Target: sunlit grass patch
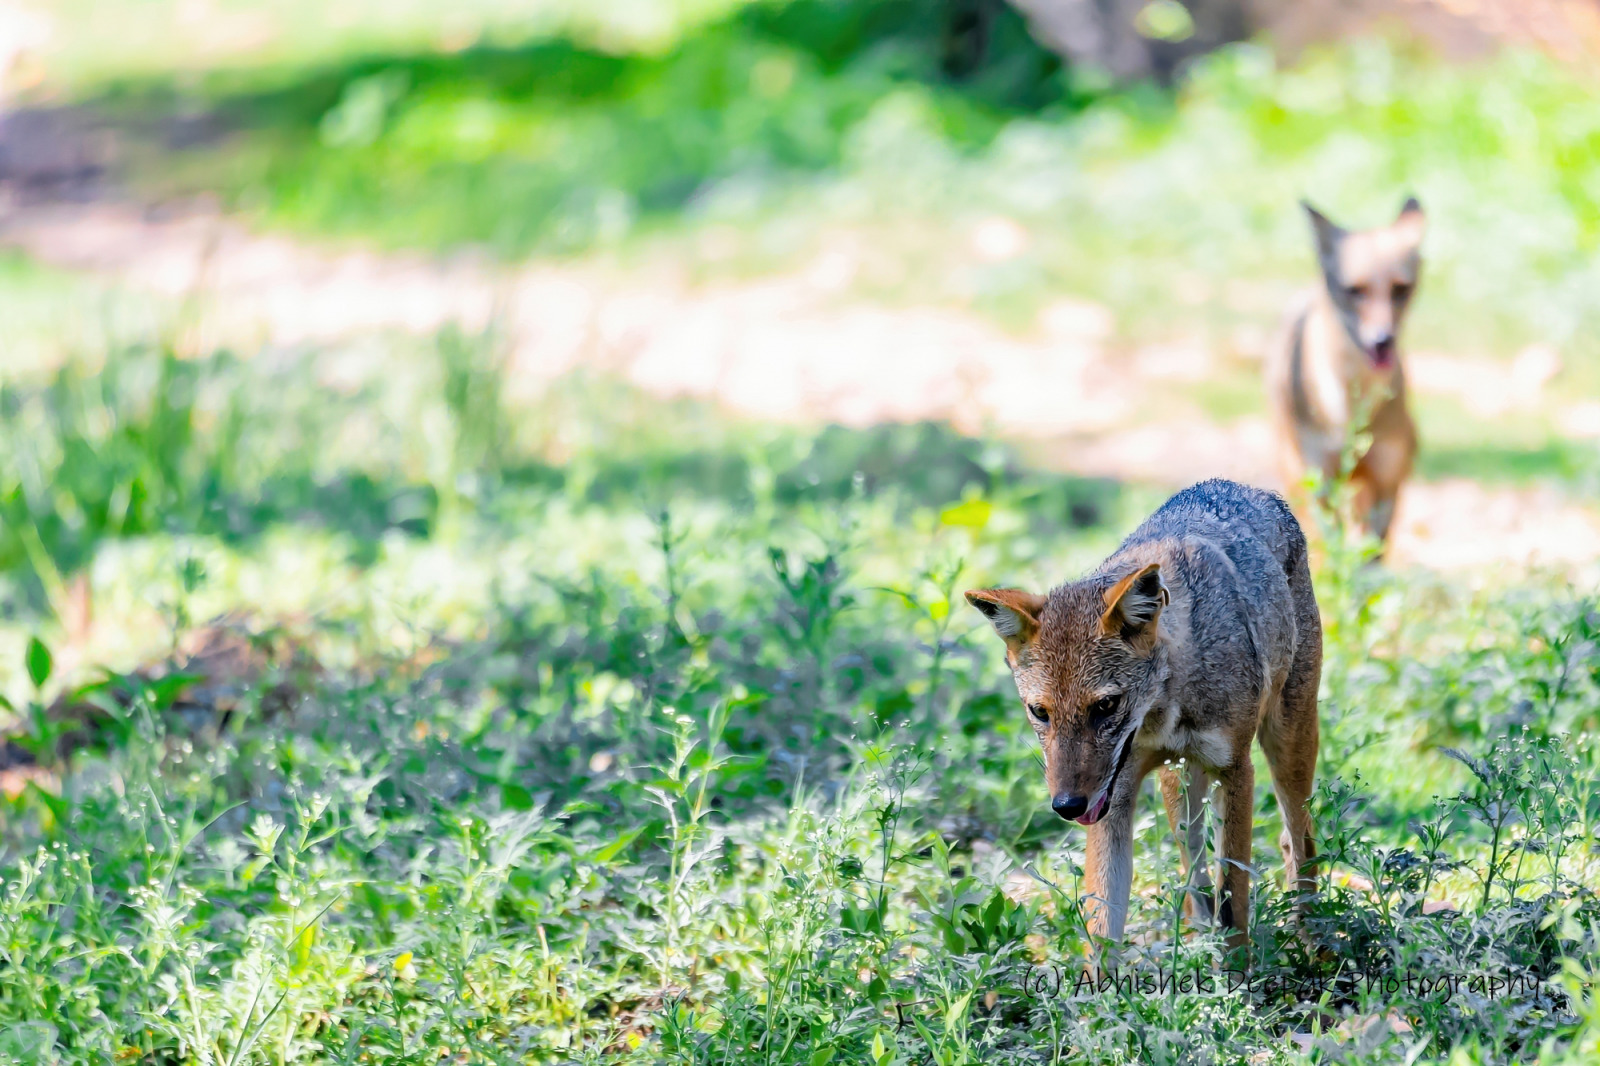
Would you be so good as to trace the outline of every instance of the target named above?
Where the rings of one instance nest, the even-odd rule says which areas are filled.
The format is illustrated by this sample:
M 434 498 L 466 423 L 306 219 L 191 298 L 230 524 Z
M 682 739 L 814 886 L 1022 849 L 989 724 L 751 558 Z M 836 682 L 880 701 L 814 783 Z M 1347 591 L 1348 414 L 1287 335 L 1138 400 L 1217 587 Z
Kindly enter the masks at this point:
M 396 357 L 340 402 L 225 359 L 185 364 L 194 395 L 275 393 L 233 415 L 261 469 L 217 449 L 208 406 L 168 403 L 152 422 L 141 373 L 174 373 L 160 352 L 113 352 L 107 368 L 14 382 L 49 433 L 9 441 L 12 457 L 77 466 L 48 514 L 68 514 L 92 475 L 161 466 L 173 500 L 203 500 L 220 483 L 261 522 L 245 533 L 207 527 L 204 509 L 169 508 L 176 527 L 93 526 L 54 557 L 65 581 L 89 565 L 95 613 L 88 640 L 76 646 L 26 590 L 27 564 L 13 562 L 0 654 L 10 704 L 0 863 L 8 977 L 0 986 L 0 1050 L 26 1061 L 313 1062 L 349 1060 L 524 1062 L 954 1062 L 1294 1060 L 1293 1034 L 1355 1062 L 1440 1062 L 1480 1045 L 1482 1061 L 1559 1061 L 1582 1040 L 1582 999 L 1565 999 L 1560 960 L 1592 956 L 1596 751 L 1580 741 L 1600 716 L 1595 602 L 1546 583 L 1471 592 L 1440 579 L 1363 567 L 1358 553 L 1334 554 L 1318 579 L 1328 631 L 1318 822 L 1328 867 L 1307 927 L 1321 959 L 1297 937 L 1278 878 L 1276 811 L 1260 794 L 1254 977 L 1238 985 L 1215 935 L 1185 925 L 1176 855 L 1155 795 L 1142 797 L 1129 944 L 1114 961 L 1135 983 L 1087 992 L 1077 892 L 1083 836 L 1045 808 L 1035 747 L 1005 669 L 959 596 L 966 586 L 1006 580 L 1042 587 L 1094 565 L 1157 496 L 1032 471 L 1006 449 L 931 426 L 801 430 L 742 425 L 589 380 L 566 383 L 551 406 L 502 407 L 491 343 L 454 334 Z M 256 471 L 302 472 L 313 488 L 362 475 L 438 501 L 428 523 L 371 529 L 337 516 L 350 502 L 282 508 Z M 441 454 L 375 452 L 395 426 L 432 425 Z M 1527 984 L 1438 996 L 1431 981 L 1516 974 Z M 1150 985 L 1171 973 L 1210 976 L 1210 987 Z M 116 412 L 126 437 L 96 436 Z M 1360 1034 L 1391 1012 L 1404 1026 Z
M 259 221 L 311 233 L 365 237 L 392 246 L 486 245 L 504 254 L 590 255 L 625 264 L 688 255 L 699 276 L 798 270 L 825 252 L 857 247 L 847 283 L 877 301 L 968 305 L 1022 329 L 1060 295 L 1097 300 L 1113 310 L 1119 332 L 1141 342 L 1183 331 L 1218 349 L 1261 344 L 1299 280 L 1313 279 L 1310 237 L 1295 202 L 1307 196 L 1351 227 L 1384 223 L 1411 192 L 1428 210 L 1427 271 L 1408 336 L 1414 346 L 1496 357 L 1535 341 L 1557 345 L 1577 366 L 1592 334 L 1596 207 L 1587 190 L 1600 159 L 1586 75 L 1533 56 L 1512 54 L 1479 67 L 1453 68 L 1381 41 L 1347 46 L 1280 71 L 1262 50 L 1242 45 L 1204 60 L 1174 97 L 1141 90 L 1079 98 L 1055 83 L 1053 98 L 999 95 L 913 64 L 902 68 L 869 47 L 881 31 L 858 26 L 827 47 L 807 37 L 799 4 L 786 23 L 756 4 L 656 55 L 609 56 L 562 40 L 516 49 L 374 59 L 270 91 L 212 98 L 237 135 L 147 173 L 149 190 L 213 188 Z M 1020 235 L 999 244 L 985 237 L 997 220 Z

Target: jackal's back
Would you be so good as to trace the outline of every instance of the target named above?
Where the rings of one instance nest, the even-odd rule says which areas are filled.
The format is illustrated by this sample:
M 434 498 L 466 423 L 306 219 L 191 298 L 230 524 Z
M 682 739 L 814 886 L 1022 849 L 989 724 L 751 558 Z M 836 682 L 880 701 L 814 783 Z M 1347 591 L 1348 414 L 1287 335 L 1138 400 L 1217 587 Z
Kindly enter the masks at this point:
M 1310 579 L 1305 534 L 1284 500 L 1275 493 L 1215 478 L 1189 487 L 1171 497 L 1127 538 L 1102 569 L 1123 570 L 1131 560 L 1159 559 L 1167 579 L 1181 586 L 1186 613 L 1185 653 L 1195 668 L 1189 672 L 1190 700 L 1197 704 L 1237 705 L 1241 686 L 1257 697 L 1289 674 L 1297 658 L 1309 654 L 1320 660 L 1320 620 Z
M 1193 534 L 1219 541 L 1220 546 L 1237 545 L 1241 539 L 1254 539 L 1267 549 L 1287 580 L 1297 571 L 1306 569 L 1306 540 L 1302 528 L 1283 498 L 1276 493 L 1223 479 L 1210 479 L 1185 488 L 1171 497 L 1123 542 L 1123 550 L 1146 541 Z M 1250 561 L 1245 557 L 1233 558 L 1236 566 Z

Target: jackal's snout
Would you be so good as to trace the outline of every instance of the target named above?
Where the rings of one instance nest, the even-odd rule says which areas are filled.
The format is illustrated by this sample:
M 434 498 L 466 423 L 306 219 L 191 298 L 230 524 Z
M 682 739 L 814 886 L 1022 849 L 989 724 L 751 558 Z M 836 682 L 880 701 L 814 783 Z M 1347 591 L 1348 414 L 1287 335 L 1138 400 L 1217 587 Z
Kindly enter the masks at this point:
M 1053 797 L 1051 807 L 1061 818 L 1069 820 L 1076 819 L 1086 813 L 1089 807 L 1089 799 L 1088 795 L 1062 793 Z
M 1102 818 L 1110 806 L 1110 789 L 1104 789 L 1093 796 L 1078 794 L 1059 794 L 1052 798 L 1052 809 L 1061 817 L 1070 821 L 1076 821 L 1083 826 L 1091 826 Z
M 1379 369 L 1387 369 L 1394 361 L 1396 348 L 1394 335 L 1392 331 L 1385 331 L 1378 334 L 1368 347 L 1374 365 Z

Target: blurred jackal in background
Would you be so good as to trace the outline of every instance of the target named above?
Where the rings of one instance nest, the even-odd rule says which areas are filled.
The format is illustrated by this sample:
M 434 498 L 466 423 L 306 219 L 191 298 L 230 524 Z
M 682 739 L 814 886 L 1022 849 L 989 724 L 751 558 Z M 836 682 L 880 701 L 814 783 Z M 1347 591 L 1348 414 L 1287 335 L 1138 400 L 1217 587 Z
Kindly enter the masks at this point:
M 1267 362 L 1268 388 L 1280 469 L 1292 499 L 1304 504 L 1303 483 L 1309 470 L 1322 474 L 1321 503 L 1329 503 L 1332 490 L 1347 473 L 1351 484 L 1355 525 L 1382 541 L 1387 538 L 1400 486 L 1410 473 L 1417 448 L 1416 430 L 1407 407 L 1404 369 L 1399 350 L 1399 335 L 1418 282 L 1425 216 L 1413 197 L 1389 226 L 1352 232 L 1337 226 L 1309 204 L 1304 205 L 1312 223 L 1324 283 L 1298 299 Z
M 1308 800 L 1316 767 L 1322 634 L 1302 529 L 1280 496 L 1229 481 L 1211 480 L 1183 489 L 1156 511 L 1092 574 L 1041 596 L 1014 589 L 971 590 L 965 595 L 1002 637 L 1019 693 L 1043 748 L 1047 784 L 1054 811 L 1087 827 L 1085 887 L 1089 932 L 1120 940 L 1131 890 L 1133 817 L 1141 781 L 1159 766 L 1164 800 L 1190 885 L 1189 911 L 1211 919 L 1211 881 L 1204 859 L 1203 800 L 1213 780 L 1222 785 L 1221 898 L 1215 913 L 1239 943 L 1247 927 L 1254 797 L 1250 739 L 1259 737 L 1285 824 L 1280 840 L 1291 890 L 1311 891 L 1315 850 Z

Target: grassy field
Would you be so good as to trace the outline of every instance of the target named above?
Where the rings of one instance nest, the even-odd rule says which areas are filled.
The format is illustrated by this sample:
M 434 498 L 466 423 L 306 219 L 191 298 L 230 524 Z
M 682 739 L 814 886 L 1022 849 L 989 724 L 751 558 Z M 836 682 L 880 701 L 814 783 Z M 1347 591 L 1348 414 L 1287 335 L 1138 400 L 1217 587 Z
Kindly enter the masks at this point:
M 183 308 L 10 256 L 0 262 L 0 1062 L 97 1064 L 568 1063 L 962 1064 L 1589 1063 L 1599 1054 L 1600 602 L 1557 574 L 1384 568 L 1330 527 L 1315 575 L 1327 633 L 1316 820 L 1327 864 L 1302 938 L 1287 917 L 1272 795 L 1259 789 L 1250 969 L 1181 917 L 1182 877 L 1157 796 L 1143 795 L 1128 944 L 1107 957 L 1119 979 L 1091 987 L 1078 893 L 1084 834 L 1047 810 L 1035 744 L 992 636 L 960 591 L 992 583 L 1046 587 L 1096 564 L 1164 495 L 1151 486 L 1053 473 L 1016 442 L 964 436 L 943 425 L 769 425 L 576 372 L 529 399 L 495 330 L 198 353 L 176 343 Z M 76 22 L 38 92 L 124 122 L 131 189 L 152 199 L 205 190 L 257 227 L 319 240 L 430 250 L 484 245 L 505 259 L 647 274 L 664 261 L 702 282 L 787 276 L 842 240 L 868 250 L 846 296 L 862 303 L 955 306 L 1021 330 L 1061 294 L 1104 304 L 1127 345 L 1183 338 L 1218 356 L 1215 374 L 1170 396 L 1224 421 L 1256 410 L 1253 352 L 1308 266 L 1300 193 L 1354 219 L 1382 218 L 1413 187 L 1433 212 L 1427 281 L 1411 335 L 1421 346 L 1497 362 L 1536 342 L 1560 351 L 1559 401 L 1600 395 L 1594 348 L 1600 135 L 1587 76 L 1526 55 L 1457 70 L 1389 44 L 1362 42 L 1279 72 L 1252 46 L 1214 56 L 1175 94 L 1065 75 L 1005 22 L 989 62 L 953 70 L 912 4 L 787 3 L 482 7 L 451 17 L 408 4 L 377 32 L 363 5 L 184 16 L 177 5 L 117 6 L 101 21 L 64 0 L 45 9 Z M 1551 407 L 1490 417 L 1425 397 L 1423 475 L 1593 492 L 1595 447 L 1560 433 Z M 971 234 L 997 217 L 1022 227 L 1022 246 L 988 258 Z M 207 138 L 175 147 L 161 131 L 199 116 Z M 253 17 L 236 50 L 213 45 Z
M 1296 200 L 1305 196 L 1353 227 L 1386 222 L 1409 191 L 1429 210 L 1426 288 L 1407 329 L 1412 349 L 1504 363 L 1535 344 L 1559 353 L 1558 400 L 1600 399 L 1596 249 L 1600 234 L 1600 129 L 1593 120 L 1594 75 L 1522 52 L 1456 68 L 1405 45 L 1370 39 L 1319 52 L 1281 70 L 1263 48 L 1244 45 L 1206 59 L 1175 92 L 1111 87 L 1057 67 L 1010 18 L 999 22 L 986 60 L 953 73 L 928 2 L 685 5 L 662 31 L 636 40 L 599 15 L 587 29 L 545 14 L 510 27 L 484 15 L 485 30 L 445 50 L 399 39 L 384 44 L 330 28 L 318 48 L 289 47 L 274 62 L 225 62 L 178 79 L 137 64 L 65 67 L 62 97 L 81 100 L 127 126 L 127 180 L 149 201 L 212 195 L 252 226 L 337 246 L 481 252 L 510 264 L 527 257 L 624 278 L 674 277 L 705 286 L 796 276 L 844 262 L 839 302 L 958 309 L 1026 335 L 1063 295 L 1104 308 L 1112 323 L 1108 342 L 1123 353 L 1161 345 L 1203 352 L 1212 368 L 1200 387 L 1157 385 L 1146 411 L 1190 410 L 1223 423 L 1259 409 L 1259 359 L 1289 299 L 1312 276 L 1308 237 Z M 1571 447 L 1554 404 L 1529 414 L 1490 415 L 1423 398 L 1429 476 L 1478 476 L 1477 458 L 1504 445 L 1516 455 L 1489 456 L 1480 469 L 1495 481 L 1540 479 L 1589 494 L 1596 485 L 1592 446 Z
M 798 268 L 845 240 L 871 248 L 852 290 L 878 301 L 966 306 L 1021 327 L 1063 291 L 1107 305 L 1134 339 L 1198 335 L 1225 354 L 1260 346 L 1248 333 L 1274 318 L 1307 271 L 1306 226 L 1294 203 L 1305 196 L 1354 227 L 1387 221 L 1409 190 L 1430 210 L 1428 295 L 1413 324 L 1427 344 L 1464 354 L 1506 355 L 1535 340 L 1592 355 L 1600 150 L 1591 75 L 1518 53 L 1475 68 L 1453 68 L 1382 40 L 1359 42 L 1278 71 L 1266 51 L 1245 45 L 1207 60 L 1176 94 L 1106 89 L 1054 70 L 1038 49 L 1006 48 L 963 81 L 944 74 L 913 2 L 883 7 L 901 17 L 824 18 L 818 9 L 858 10 L 850 5 L 751 3 L 660 50 L 614 53 L 564 35 L 442 53 L 366 55 L 275 75 L 219 73 L 179 91 L 168 81 L 119 80 L 89 96 L 115 112 L 215 115 L 214 139 L 139 169 L 150 196 L 211 190 L 261 225 L 394 247 L 483 247 L 504 256 L 592 257 L 629 266 L 666 258 L 708 280 Z M 1014 252 L 975 253 L 969 231 L 996 216 L 1020 226 L 1027 237 Z M 1600 392 L 1596 374 L 1572 361 L 1586 391 Z
M 300 361 L 175 360 L 158 350 L 127 350 L 6 390 L 5 649 L 19 725 L 7 758 L 40 765 L 6 806 L 0 1049 L 20 1062 L 1003 1062 L 1292 1062 L 1302 1032 L 1325 1061 L 1507 1061 L 1584 1062 L 1597 1032 L 1592 995 L 1597 754 L 1588 740 L 1600 703 L 1595 602 L 1558 587 L 1463 588 L 1361 566 L 1354 551 L 1332 554 L 1318 577 L 1329 637 L 1317 821 L 1334 864 L 1310 929 L 1324 953 L 1310 958 L 1285 922 L 1270 797 L 1262 796 L 1252 984 L 1229 989 L 1218 938 L 1179 926 L 1177 861 L 1154 795 L 1145 798 L 1127 973 L 1211 973 L 1216 988 L 1072 994 L 1086 942 L 1074 894 L 1082 837 L 1042 807 L 1037 759 L 992 640 L 959 601 L 961 588 L 1005 579 L 1041 585 L 1092 563 L 1157 497 L 1141 490 L 1030 472 L 1004 449 L 924 425 L 813 434 L 730 422 L 593 383 L 567 385 L 538 411 L 500 406 L 492 341 L 455 335 L 391 358 L 329 394 Z M 88 567 L 97 622 L 83 648 L 30 619 Z M 171 663 L 97 676 L 84 662 Z M 1403 1033 L 1363 1028 L 1375 1017 L 1406 1019 Z

